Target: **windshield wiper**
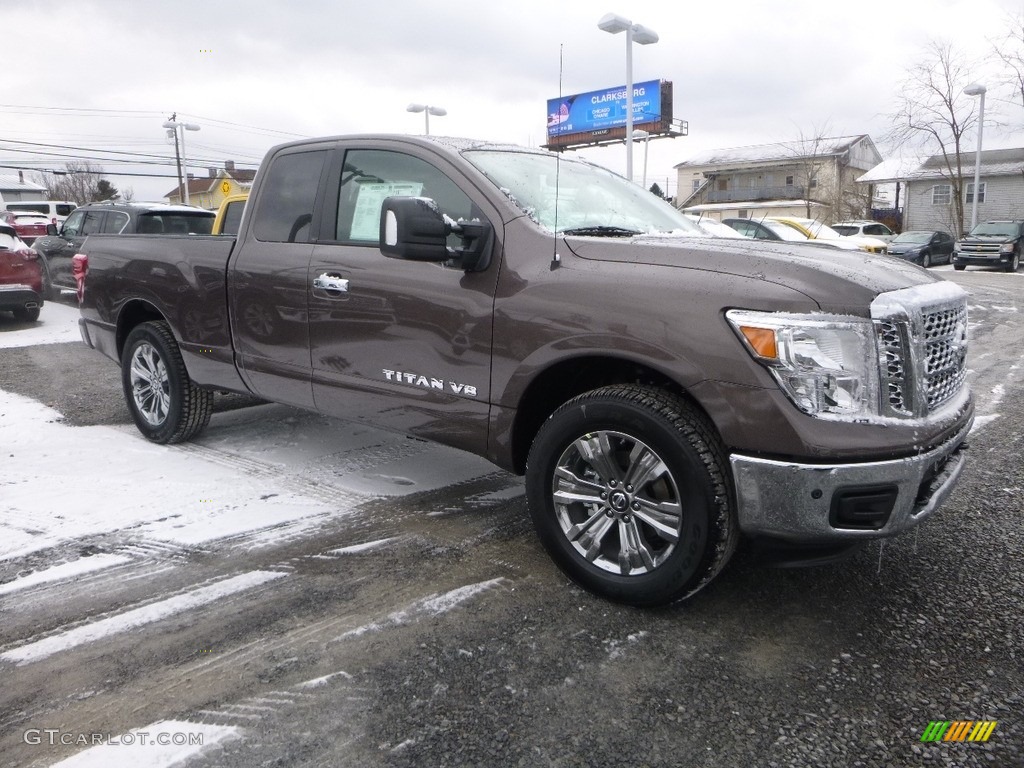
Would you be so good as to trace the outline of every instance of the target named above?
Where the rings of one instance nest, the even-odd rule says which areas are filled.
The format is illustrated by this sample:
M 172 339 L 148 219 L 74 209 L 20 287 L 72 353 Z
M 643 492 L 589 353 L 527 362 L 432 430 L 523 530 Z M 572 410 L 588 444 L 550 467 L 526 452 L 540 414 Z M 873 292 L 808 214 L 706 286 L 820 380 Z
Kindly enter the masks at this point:
M 641 234 L 640 231 L 620 227 L 610 226 L 596 225 L 567 229 L 562 231 L 562 234 L 569 235 L 607 237 L 626 237 Z

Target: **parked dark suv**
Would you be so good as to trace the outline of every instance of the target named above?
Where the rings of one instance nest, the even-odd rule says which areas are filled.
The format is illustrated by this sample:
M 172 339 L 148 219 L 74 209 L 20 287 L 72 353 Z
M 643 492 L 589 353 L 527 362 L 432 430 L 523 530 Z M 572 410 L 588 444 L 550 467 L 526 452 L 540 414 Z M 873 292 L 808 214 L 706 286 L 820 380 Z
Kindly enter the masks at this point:
M 954 269 L 961 271 L 969 265 L 1002 267 L 1006 272 L 1015 272 L 1019 268 L 1021 251 L 1024 240 L 1024 220 L 985 221 L 974 227 L 970 233 L 957 242 L 954 248 L 953 259 Z
M 147 203 L 101 202 L 83 205 L 72 212 L 60 228 L 52 224 L 47 227 L 47 235 L 36 240 L 32 247 L 42 256 L 44 294 L 49 298 L 56 298 L 62 288 L 75 289 L 76 283 L 72 273 L 72 259 L 90 234 L 165 234 L 170 235 L 211 234 L 215 212 L 189 206 Z

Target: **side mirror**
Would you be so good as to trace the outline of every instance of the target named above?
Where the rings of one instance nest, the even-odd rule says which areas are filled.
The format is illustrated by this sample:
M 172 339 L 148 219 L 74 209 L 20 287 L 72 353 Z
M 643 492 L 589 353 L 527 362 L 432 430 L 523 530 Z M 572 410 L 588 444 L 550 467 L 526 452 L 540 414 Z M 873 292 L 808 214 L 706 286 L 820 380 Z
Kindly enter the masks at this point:
M 382 204 L 380 223 L 380 248 L 386 257 L 410 260 L 440 262 L 447 261 L 450 257 L 446 242 L 451 230 L 434 201 L 428 198 L 414 197 L 387 197 Z
M 493 239 L 493 229 L 488 222 L 480 220 L 456 222 L 442 214 L 434 200 L 420 197 L 387 197 L 382 204 L 380 224 L 380 249 L 386 257 L 412 260 L 442 262 L 447 266 L 468 271 L 484 271 L 489 266 Z M 462 247 L 448 248 L 447 239 L 453 234 L 462 238 Z
M 57 227 L 54 223 L 50 223 L 46 225 L 46 234 L 49 236 L 54 236 L 58 235 L 58 231 Z

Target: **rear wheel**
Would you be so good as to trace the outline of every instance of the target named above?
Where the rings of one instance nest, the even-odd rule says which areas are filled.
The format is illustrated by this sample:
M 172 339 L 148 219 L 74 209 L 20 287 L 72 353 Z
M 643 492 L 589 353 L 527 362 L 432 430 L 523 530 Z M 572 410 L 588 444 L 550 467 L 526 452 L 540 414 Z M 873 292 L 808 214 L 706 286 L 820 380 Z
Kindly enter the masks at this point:
M 127 404 L 136 425 L 145 437 L 154 442 L 164 444 L 186 441 L 202 430 L 208 424 L 212 410 L 212 392 L 196 387 L 189 377 L 177 344 L 167 324 L 163 322 L 145 322 L 133 329 L 127 338 L 122 355 L 122 382 Z
M 639 606 L 658 605 L 691 596 L 712 580 L 732 556 L 738 534 L 724 448 L 707 419 L 683 400 L 658 389 L 633 385 L 615 385 L 585 393 L 563 405 L 547 420 L 535 439 L 528 458 L 526 485 L 531 516 L 543 545 L 566 574 L 583 587 L 613 600 Z

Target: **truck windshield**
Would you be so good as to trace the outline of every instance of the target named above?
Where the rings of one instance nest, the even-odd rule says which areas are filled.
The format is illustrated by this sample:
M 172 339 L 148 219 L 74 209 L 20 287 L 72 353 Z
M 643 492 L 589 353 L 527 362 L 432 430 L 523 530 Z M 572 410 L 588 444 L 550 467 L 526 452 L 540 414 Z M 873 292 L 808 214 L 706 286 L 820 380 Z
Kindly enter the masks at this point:
M 600 236 L 626 236 L 642 233 L 675 232 L 702 236 L 701 230 L 665 201 L 639 186 L 599 166 L 549 153 L 482 150 L 468 150 L 463 155 L 535 222 L 553 232 Z
M 1018 226 L 1015 222 L 987 222 L 979 224 L 970 232 L 970 236 L 997 236 L 1009 238 L 1017 237 L 1018 233 Z

